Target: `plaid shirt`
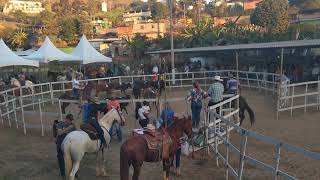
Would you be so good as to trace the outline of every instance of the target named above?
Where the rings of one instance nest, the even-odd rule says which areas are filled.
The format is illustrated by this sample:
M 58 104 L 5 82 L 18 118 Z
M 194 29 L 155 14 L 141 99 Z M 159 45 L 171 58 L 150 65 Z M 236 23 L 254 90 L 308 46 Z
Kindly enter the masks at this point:
M 210 86 L 208 90 L 208 94 L 211 98 L 211 102 L 215 103 L 219 102 L 223 100 L 224 87 L 221 82 L 216 82 L 214 83 Z

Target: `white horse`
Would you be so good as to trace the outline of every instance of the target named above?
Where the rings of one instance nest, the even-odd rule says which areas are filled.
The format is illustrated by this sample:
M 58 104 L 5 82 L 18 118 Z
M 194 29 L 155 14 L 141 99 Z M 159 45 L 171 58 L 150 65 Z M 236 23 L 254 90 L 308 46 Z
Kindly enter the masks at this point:
M 26 80 L 25 82 L 25 86 L 27 89 L 29 93 L 34 94 L 34 91 L 33 82 L 29 80 Z M 15 78 L 11 78 L 10 80 L 11 86 L 17 87 L 21 87 L 21 84 L 19 80 Z
M 85 153 L 97 153 L 96 160 L 96 176 L 106 176 L 107 174 L 105 170 L 104 163 L 105 165 L 104 153 L 100 149 L 100 140 L 91 140 L 87 133 L 83 131 L 73 131 L 66 136 L 62 144 L 62 149 L 64 153 L 65 171 L 66 179 L 74 180 L 76 174 L 79 168 L 80 163 Z M 111 138 L 109 134 L 109 131 L 114 121 L 118 121 L 120 123 L 124 123 L 124 119 L 120 112 L 114 109 L 112 109 L 105 115 L 100 119 L 98 121 L 104 132 L 104 136 L 108 146 L 110 143 Z M 99 162 L 99 154 L 101 154 L 102 162 Z

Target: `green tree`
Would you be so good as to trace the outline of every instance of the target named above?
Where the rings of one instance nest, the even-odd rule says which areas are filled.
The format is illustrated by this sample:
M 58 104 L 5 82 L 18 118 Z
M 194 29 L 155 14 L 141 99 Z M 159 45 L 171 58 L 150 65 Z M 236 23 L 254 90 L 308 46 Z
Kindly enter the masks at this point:
M 60 29 L 60 33 L 61 39 L 69 43 L 73 43 L 75 41 L 75 37 L 77 34 L 76 23 L 75 19 L 68 17 L 61 19 L 59 23 Z
M 266 28 L 269 33 L 278 33 L 283 32 L 287 30 L 289 25 L 289 14 L 288 16 L 289 5 L 287 0 L 265 0 L 260 3 L 259 3 L 257 7 L 251 16 L 251 23 Z
M 123 13 L 126 11 L 122 8 L 114 8 L 116 9 L 112 9 L 112 10 L 107 12 L 106 15 L 107 19 L 112 23 L 112 27 L 116 27 L 122 24 L 123 24 Z
M 208 45 L 208 38 L 207 40 L 208 35 L 212 30 L 211 25 L 212 27 L 212 23 L 210 20 L 206 19 L 205 20 L 201 20 L 194 25 L 194 26 L 186 28 L 183 37 L 184 35 L 185 41 L 185 46 L 188 47 L 199 47 Z
M 149 48 L 149 43 L 147 37 L 144 35 L 136 34 L 132 39 L 128 38 L 125 39 L 126 44 L 129 49 L 132 56 L 133 57 L 137 59 L 140 64 L 141 62 L 141 60 L 147 50 L 148 46 Z
M 17 22 L 21 23 L 25 23 L 26 22 L 28 18 L 27 19 L 27 14 L 23 12 L 20 10 L 17 10 L 11 14 L 16 18 Z
M 153 19 L 157 22 L 158 26 L 158 38 L 160 35 L 160 21 L 165 18 L 168 14 L 168 7 L 164 4 L 160 2 L 155 1 L 151 1 L 150 3 L 149 1 L 151 8 L 151 12 Z
M 25 44 L 27 40 L 27 35 L 26 33 L 22 31 L 17 31 L 19 32 L 16 32 L 11 36 L 9 40 L 11 45 L 14 47 L 20 48 L 23 47 L 24 43 Z
M 59 34 L 59 25 L 57 19 L 57 14 L 55 14 L 49 11 L 45 10 L 46 11 L 43 11 L 37 16 L 34 24 L 40 28 L 37 33 L 38 41 L 38 42 L 42 42 L 44 40 L 45 36 L 49 36 L 50 39 L 54 41 L 55 41 L 57 37 Z

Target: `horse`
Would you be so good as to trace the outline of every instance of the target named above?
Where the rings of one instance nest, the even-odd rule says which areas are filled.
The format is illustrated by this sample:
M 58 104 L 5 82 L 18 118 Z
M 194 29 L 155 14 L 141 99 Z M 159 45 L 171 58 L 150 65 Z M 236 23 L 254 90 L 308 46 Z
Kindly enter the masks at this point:
M 134 169 L 134 173 L 132 179 L 134 180 L 138 180 L 142 165 L 144 161 L 149 162 L 157 162 L 161 161 L 159 149 L 154 150 L 150 150 L 148 147 L 147 142 L 143 136 L 137 135 L 139 136 L 134 136 L 127 140 L 121 145 L 120 154 L 120 180 L 129 180 L 129 169 L 132 164 Z M 169 175 L 170 167 L 179 144 L 180 138 L 182 137 L 183 133 L 187 134 L 189 139 L 192 138 L 192 126 L 191 117 L 187 118 L 183 117 L 185 118 L 180 119 L 176 118 L 171 126 L 163 129 L 168 132 L 172 140 L 169 145 L 169 158 L 163 159 L 163 168 L 164 174 L 163 179 L 169 180 Z
M 249 113 L 251 126 L 254 124 L 255 120 L 255 116 L 253 111 L 243 96 L 239 96 L 239 110 L 240 126 L 241 126 L 243 121 L 245 118 L 245 110 Z
M 100 147 L 100 140 L 91 140 L 89 136 L 86 132 L 80 130 L 78 131 L 74 131 L 68 134 L 65 138 L 62 144 L 62 149 L 64 154 L 65 170 L 66 178 L 70 180 L 74 180 L 77 172 L 79 168 L 80 163 L 86 153 L 94 154 L 93 153 L 97 154 L 96 159 L 97 160 L 96 167 L 96 176 L 106 176 L 107 174 L 105 170 L 104 163 L 105 165 L 104 152 Z M 109 134 L 109 131 L 114 121 L 118 121 L 123 126 L 125 121 L 122 115 L 116 109 L 112 109 L 105 115 L 100 119 L 98 121 L 104 132 L 104 135 L 108 146 L 110 144 L 111 138 Z M 102 162 L 99 162 L 99 153 L 102 157 Z
M 25 81 L 25 85 L 26 89 L 22 89 L 27 91 L 23 93 L 34 94 L 34 90 L 33 83 L 31 81 L 27 80 Z M 21 87 L 21 84 L 19 80 L 13 77 L 11 77 L 10 82 L 12 88 L 19 87 Z M 18 88 L 16 91 L 15 89 L 15 94 L 16 96 L 20 96 L 21 94 L 20 95 L 20 91 Z
M 132 92 L 135 98 L 136 99 L 140 99 L 141 95 L 141 91 L 144 87 L 144 81 L 142 80 L 135 80 L 133 83 Z

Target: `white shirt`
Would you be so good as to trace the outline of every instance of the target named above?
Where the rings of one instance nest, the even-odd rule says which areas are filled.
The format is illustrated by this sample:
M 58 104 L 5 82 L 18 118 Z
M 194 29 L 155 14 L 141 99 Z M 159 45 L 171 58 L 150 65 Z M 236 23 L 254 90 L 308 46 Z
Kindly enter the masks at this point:
M 138 113 L 140 121 L 142 119 L 146 119 L 146 117 L 144 115 L 144 109 L 143 108 L 139 108 Z
M 316 66 L 317 67 L 313 67 L 312 71 L 312 75 L 318 75 L 320 71 L 320 68 Z
M 152 72 L 157 73 L 158 73 L 158 67 L 156 66 L 154 66 L 152 70 Z
M 142 108 L 144 112 L 145 113 L 149 114 L 150 112 L 150 107 L 148 106 L 142 106 Z
M 72 87 L 76 89 L 80 89 L 80 84 L 78 80 L 74 78 L 72 81 Z

